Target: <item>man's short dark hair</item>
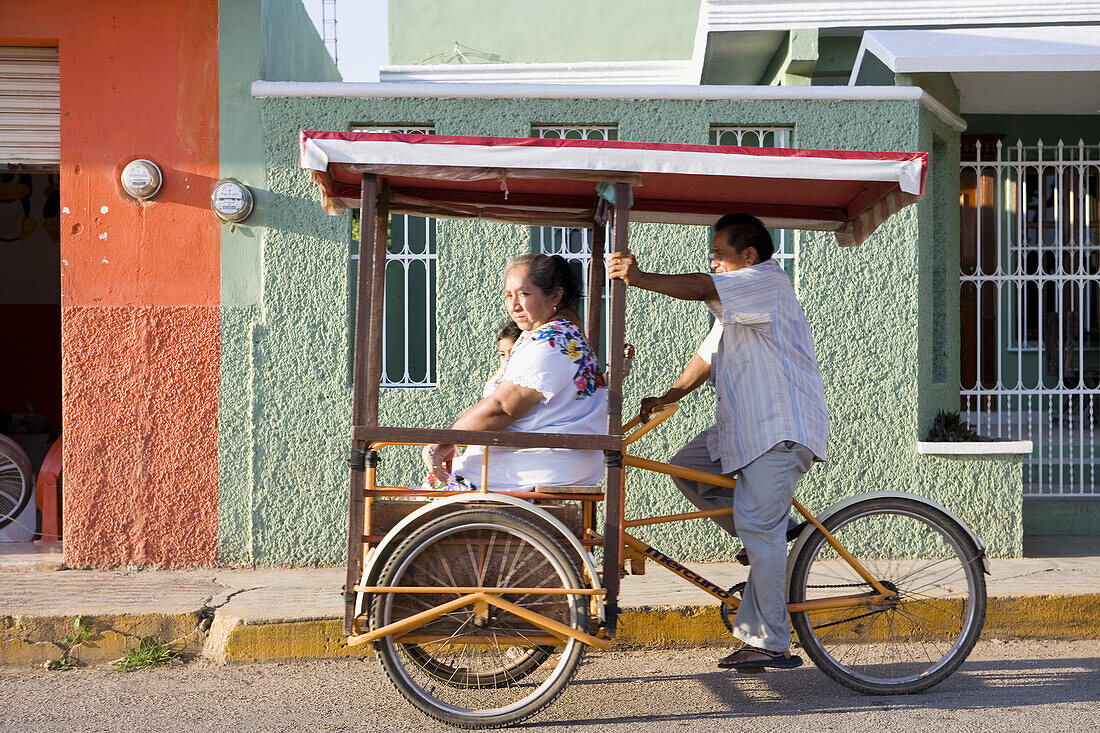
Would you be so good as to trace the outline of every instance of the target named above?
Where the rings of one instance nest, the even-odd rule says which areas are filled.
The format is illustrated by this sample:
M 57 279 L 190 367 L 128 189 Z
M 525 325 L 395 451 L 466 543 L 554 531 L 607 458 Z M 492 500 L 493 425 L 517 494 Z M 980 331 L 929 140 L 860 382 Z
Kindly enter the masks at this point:
M 761 262 L 765 261 L 771 258 L 774 252 L 774 245 L 770 234 L 762 222 L 756 217 L 741 213 L 723 215 L 715 225 L 715 233 L 727 232 L 727 240 L 732 248 L 739 254 L 747 247 L 752 246 L 756 250 Z

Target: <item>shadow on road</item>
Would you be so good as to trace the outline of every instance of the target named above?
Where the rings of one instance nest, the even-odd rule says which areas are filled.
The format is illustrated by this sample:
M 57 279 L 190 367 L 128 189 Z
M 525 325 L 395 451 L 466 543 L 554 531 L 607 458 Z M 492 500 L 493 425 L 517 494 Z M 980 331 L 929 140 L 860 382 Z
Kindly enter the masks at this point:
M 936 687 L 915 695 L 866 696 L 835 683 L 810 664 L 796 670 L 749 675 L 710 670 L 696 674 L 655 674 L 574 680 L 571 686 L 608 685 L 608 691 L 645 685 L 680 687 L 683 704 L 658 712 L 631 714 L 647 707 L 645 698 L 635 698 L 634 710 L 620 710 L 630 703 L 609 701 L 606 717 L 554 719 L 569 706 L 559 703 L 529 726 L 561 727 L 593 724 L 703 721 L 772 716 L 788 716 L 916 710 L 949 711 L 1025 708 L 1029 706 L 1079 702 L 1093 705 L 1100 697 L 1100 657 L 1068 659 L 1016 659 L 967 661 L 957 673 Z M 712 704 L 701 704 L 700 696 L 710 696 Z

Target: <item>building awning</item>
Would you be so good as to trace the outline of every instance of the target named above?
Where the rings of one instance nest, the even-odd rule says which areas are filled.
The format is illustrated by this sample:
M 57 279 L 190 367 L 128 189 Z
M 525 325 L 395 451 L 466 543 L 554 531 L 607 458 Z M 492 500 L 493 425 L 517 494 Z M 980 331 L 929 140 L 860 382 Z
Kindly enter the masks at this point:
M 481 218 L 521 224 L 590 227 L 606 184 L 629 183 L 632 191 L 631 221 L 710 225 L 725 213 L 740 212 L 758 216 L 768 227 L 833 231 L 840 245 L 861 244 L 887 217 L 923 196 L 927 153 L 832 151 L 627 142 L 312 131 L 301 132 L 300 166 L 309 170 L 320 190 L 325 211 L 334 215 L 359 206 L 363 173 L 379 174 L 389 182 L 391 211 L 429 216 Z
M 854 85 L 871 70 L 872 65 L 880 63 L 891 72 L 907 74 L 950 73 L 960 96 L 960 112 L 974 114 L 1096 114 L 1100 109 L 1100 25 L 1076 26 L 1035 26 L 866 31 L 849 84 Z

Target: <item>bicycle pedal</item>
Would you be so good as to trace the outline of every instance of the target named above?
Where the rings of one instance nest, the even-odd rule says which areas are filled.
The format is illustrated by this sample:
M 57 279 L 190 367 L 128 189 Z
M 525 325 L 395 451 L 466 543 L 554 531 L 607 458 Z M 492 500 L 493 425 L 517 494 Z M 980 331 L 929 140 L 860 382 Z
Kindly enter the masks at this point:
M 796 540 L 803 530 L 809 523 L 806 519 L 787 529 L 786 535 L 786 539 L 788 543 Z

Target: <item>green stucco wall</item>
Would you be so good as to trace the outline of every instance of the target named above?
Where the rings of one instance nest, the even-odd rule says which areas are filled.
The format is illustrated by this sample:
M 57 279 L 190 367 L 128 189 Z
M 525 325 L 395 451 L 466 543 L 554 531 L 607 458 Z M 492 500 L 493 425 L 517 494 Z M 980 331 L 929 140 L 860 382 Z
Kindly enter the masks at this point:
M 619 123 L 619 139 L 706 144 L 710 125 L 792 124 L 797 147 L 930 151 L 937 136 L 951 171 L 958 136 L 914 102 L 744 102 L 359 99 L 269 99 L 261 102 L 270 202 L 263 250 L 262 320 L 223 322 L 223 379 L 223 420 L 233 419 L 237 447 L 248 448 L 251 460 L 235 460 L 222 471 L 222 558 L 270 564 L 341 562 L 344 554 L 350 390 L 348 368 L 348 219 L 324 216 L 309 177 L 297 167 L 298 133 L 302 128 L 343 130 L 353 123 L 433 123 L 440 134 L 527 136 L 533 123 Z M 1019 458 L 944 458 L 917 455 L 914 445 L 931 413 L 958 400 L 957 325 L 936 332 L 944 362 L 936 380 L 932 371 L 935 247 L 948 262 L 957 262 L 957 227 L 933 225 L 933 195 L 893 217 L 863 247 L 841 250 L 829 234 L 798 234 L 796 286 L 814 333 L 833 423 L 828 462 L 814 467 L 801 484 L 799 497 L 814 511 L 851 494 L 884 489 L 912 490 L 950 506 L 988 541 L 993 554 L 1012 555 L 1021 552 Z M 489 335 L 501 316 L 499 275 L 506 256 L 529 250 L 528 228 L 480 222 L 442 221 L 438 226 L 438 388 L 387 389 L 383 394 L 384 423 L 443 427 L 477 396 L 496 359 Z M 641 397 L 665 389 L 708 329 L 703 307 L 631 290 L 627 338 L 639 351 L 626 385 L 626 414 L 636 409 Z M 645 267 L 663 271 L 701 270 L 707 265 L 705 229 L 641 224 L 631 226 L 631 244 Z M 737 547 L 709 522 L 697 521 L 639 533 L 658 547 L 684 559 L 731 558 Z M 713 419 L 713 395 L 707 388 L 685 400 L 680 414 L 635 446 L 640 455 L 663 460 Z M 633 471 L 628 475 L 629 513 L 682 511 L 689 507 L 667 479 Z M 421 472 L 410 456 L 384 456 L 382 479 L 417 483 Z M 937 307 L 957 314 L 957 269 L 940 263 L 938 271 L 948 273 Z M 949 181 L 934 174 L 930 185 L 947 199 L 958 194 Z
M 250 187 L 255 199 L 254 213 L 241 225 L 221 225 L 221 340 L 219 406 L 219 560 L 249 562 L 253 556 L 253 472 L 258 456 L 253 435 L 253 382 L 255 378 L 256 344 L 263 327 L 263 244 L 271 199 L 267 187 L 260 103 L 251 96 L 251 82 L 260 79 L 275 81 L 339 81 L 339 73 L 299 0 L 222 0 L 220 7 L 219 61 L 220 177 L 236 178 Z
M 491 56 L 498 62 L 553 62 L 667 60 L 690 59 L 699 15 L 700 0 L 607 0 L 597 3 L 572 0 L 545 2 L 538 0 L 416 0 L 391 0 L 389 4 L 389 58 L 391 64 L 414 64 L 451 51 L 456 42 Z M 469 60 L 475 63 L 487 62 L 486 58 L 471 54 Z
M 328 51 L 303 5 L 303 0 L 262 0 L 260 11 L 260 26 L 262 34 L 261 78 L 268 81 L 339 81 L 341 77 Z
M 960 101 L 959 93 L 953 79 L 949 73 L 931 73 L 903 74 L 899 73 L 895 75 L 896 84 L 900 86 L 919 86 L 951 110 L 958 113 Z
M 263 142 L 258 132 L 260 125 L 260 103 L 251 96 L 252 81 L 340 81 L 339 73 L 300 0 L 222 0 L 220 8 L 219 61 L 220 137 L 221 176 L 237 178 L 252 188 L 255 199 L 255 212 L 243 225 L 224 227 L 222 239 L 222 307 L 252 306 L 259 303 L 262 278 L 261 245 L 267 210 Z
M 960 357 L 959 306 L 959 223 L 958 212 L 959 190 L 959 138 L 957 133 L 939 118 L 923 109 L 919 148 L 931 153 L 925 198 L 917 204 L 918 224 L 921 245 L 918 251 L 919 293 L 918 368 L 919 399 L 917 432 L 923 439 L 938 411 L 956 412 L 959 406 L 959 361 Z

